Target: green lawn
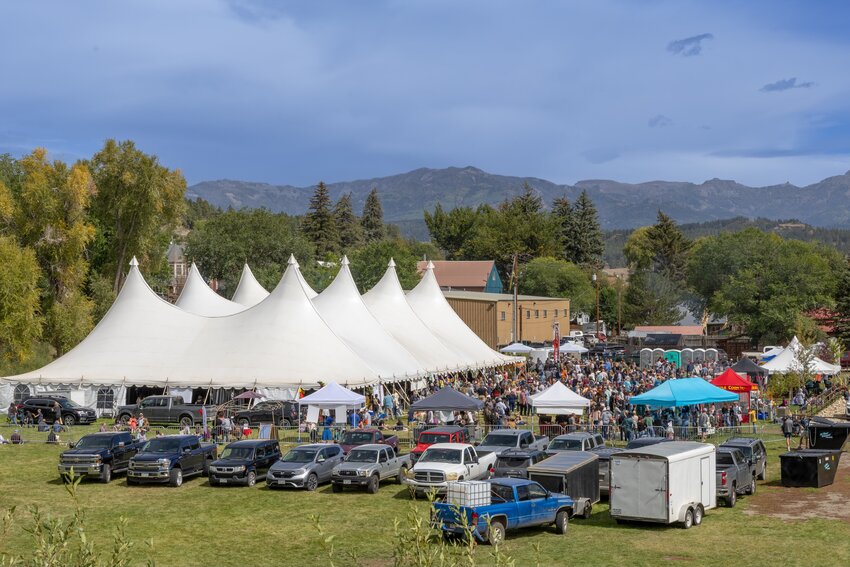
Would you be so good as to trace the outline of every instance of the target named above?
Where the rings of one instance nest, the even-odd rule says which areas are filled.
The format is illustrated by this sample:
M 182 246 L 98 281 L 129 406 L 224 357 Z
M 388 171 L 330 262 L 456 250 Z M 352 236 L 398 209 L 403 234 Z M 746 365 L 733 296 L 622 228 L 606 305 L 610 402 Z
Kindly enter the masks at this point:
M 264 486 L 211 488 L 203 477 L 189 480 L 179 489 L 156 486 L 127 487 L 123 475 L 108 485 L 86 480 L 79 486 L 79 498 L 87 514 L 87 532 L 100 546 L 108 545 L 111 532 L 120 516 L 127 517 L 130 537 L 137 542 L 140 564 L 143 540 L 153 539 L 153 557 L 158 565 L 204 566 L 259 565 L 325 566 L 330 564 L 318 545 L 320 538 L 308 517 L 318 513 L 328 534 L 334 534 L 338 555 L 344 550 L 354 551 L 365 566 L 392 565 L 393 518 L 404 519 L 411 507 L 427 517 L 428 503 L 409 500 L 405 487 L 385 483 L 376 496 L 354 491 L 334 495 L 327 485 L 312 493 L 297 491 L 270 491 Z M 531 529 L 509 533 L 503 551 L 515 559 L 517 565 L 534 565 L 538 546 L 540 565 L 658 565 L 677 560 L 698 565 L 760 564 L 773 561 L 786 565 L 846 565 L 850 554 L 850 523 L 834 520 L 788 522 L 764 516 L 746 516 L 747 496 L 733 509 L 721 508 L 709 511 L 702 526 L 687 531 L 672 527 L 649 525 L 618 526 L 610 519 L 605 502 L 595 506 L 591 520 L 573 520 L 567 537 L 556 536 L 552 529 Z M 59 447 L 36 443 L 20 446 L 0 446 L 0 509 L 18 505 L 17 522 L 0 545 L 0 552 L 21 553 L 32 545 L 23 529 L 27 522 L 26 506 L 34 503 L 53 514 L 71 514 L 73 505 L 56 475 Z M 778 478 L 778 454 L 784 450 L 784 443 L 771 442 L 768 486 L 759 486 L 759 495 L 782 489 L 769 484 Z M 474 551 L 479 565 L 492 565 L 489 546 L 480 546 Z M 350 565 L 351 560 L 339 555 L 336 565 Z

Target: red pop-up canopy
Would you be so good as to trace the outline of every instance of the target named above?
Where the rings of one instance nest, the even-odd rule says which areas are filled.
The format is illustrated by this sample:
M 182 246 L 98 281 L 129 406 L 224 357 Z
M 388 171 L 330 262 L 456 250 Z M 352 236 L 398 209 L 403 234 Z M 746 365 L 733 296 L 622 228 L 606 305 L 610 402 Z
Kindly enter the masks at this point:
M 739 396 L 746 395 L 747 415 L 743 416 L 744 423 L 749 422 L 750 398 L 750 392 L 759 388 L 746 378 L 741 376 L 730 368 L 727 368 L 724 372 L 714 378 L 710 383 L 715 386 L 728 391 L 738 393 Z

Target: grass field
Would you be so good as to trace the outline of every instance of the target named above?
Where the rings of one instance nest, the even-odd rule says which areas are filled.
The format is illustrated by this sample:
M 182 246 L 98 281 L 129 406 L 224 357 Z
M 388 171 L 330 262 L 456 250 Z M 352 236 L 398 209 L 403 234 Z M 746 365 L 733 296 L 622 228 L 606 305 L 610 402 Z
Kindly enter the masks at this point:
M 143 540 L 153 539 L 152 557 L 158 565 L 202 566 L 261 565 L 309 566 L 329 565 L 309 516 L 319 514 L 326 533 L 333 534 L 338 555 L 351 550 L 368 566 L 392 565 L 393 518 L 404 520 L 412 507 L 423 516 L 428 516 L 428 503 L 421 501 L 411 502 L 404 487 L 385 483 L 376 496 L 354 491 L 334 495 L 327 485 L 314 492 L 268 490 L 265 486 L 211 488 L 204 477 L 189 480 L 180 488 L 153 486 L 128 487 L 122 475 L 108 485 L 86 480 L 79 486 L 79 499 L 86 512 L 87 534 L 102 546 L 110 544 L 110 535 L 120 517 L 128 518 L 130 537 L 138 543 L 136 560 L 142 564 Z M 510 532 L 502 550 L 520 565 L 659 565 L 673 560 L 699 565 L 733 565 L 778 562 L 784 565 L 846 565 L 850 556 L 850 522 L 836 520 L 785 521 L 768 516 L 746 514 L 751 501 L 783 489 L 777 485 L 779 455 L 785 443 L 770 442 L 769 476 L 755 497 L 742 497 L 735 509 L 721 508 L 709 511 L 702 526 L 687 531 L 673 527 L 649 525 L 618 526 L 610 517 L 605 501 L 596 506 L 591 520 L 573 520 L 567 537 L 555 536 L 553 529 L 532 529 Z M 23 529 L 28 519 L 27 505 L 36 504 L 53 515 L 70 515 L 74 507 L 57 476 L 56 466 L 61 448 L 32 442 L 21 446 L 0 445 L 0 509 L 18 505 L 17 521 L 0 545 L 0 552 L 20 554 L 33 545 Z M 490 547 L 481 545 L 474 551 L 479 565 L 491 564 Z M 340 555 L 336 565 L 350 565 L 352 561 Z

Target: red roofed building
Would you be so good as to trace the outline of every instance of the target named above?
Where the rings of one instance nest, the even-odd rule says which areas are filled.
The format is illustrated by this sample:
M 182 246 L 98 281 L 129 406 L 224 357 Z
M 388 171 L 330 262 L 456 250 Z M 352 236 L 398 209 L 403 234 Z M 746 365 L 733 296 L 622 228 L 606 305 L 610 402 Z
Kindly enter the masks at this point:
M 503 284 L 493 261 L 434 261 L 434 274 L 442 290 L 447 291 L 470 291 L 496 293 L 503 293 Z M 419 261 L 416 266 L 420 275 L 425 271 L 428 261 Z

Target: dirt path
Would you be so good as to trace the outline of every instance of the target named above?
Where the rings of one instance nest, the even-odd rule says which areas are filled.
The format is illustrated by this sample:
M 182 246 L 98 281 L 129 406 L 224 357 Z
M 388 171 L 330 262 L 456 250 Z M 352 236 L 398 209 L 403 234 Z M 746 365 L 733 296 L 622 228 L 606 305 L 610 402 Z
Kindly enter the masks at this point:
M 843 520 L 850 523 L 850 508 L 847 504 L 850 499 L 850 454 L 846 453 L 842 454 L 835 481 L 832 485 L 818 489 L 808 488 L 783 488 L 778 480 L 766 485 L 759 486 L 759 492 L 754 496 L 749 498 L 750 503 L 744 514 L 751 515 L 766 515 L 786 520 L 798 520 L 818 518 Z

